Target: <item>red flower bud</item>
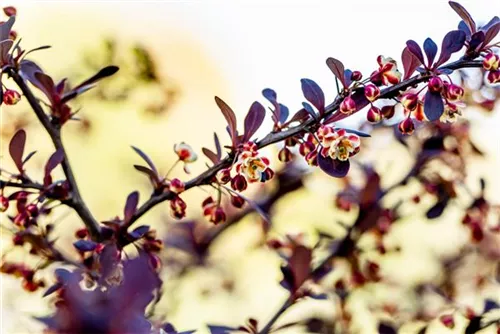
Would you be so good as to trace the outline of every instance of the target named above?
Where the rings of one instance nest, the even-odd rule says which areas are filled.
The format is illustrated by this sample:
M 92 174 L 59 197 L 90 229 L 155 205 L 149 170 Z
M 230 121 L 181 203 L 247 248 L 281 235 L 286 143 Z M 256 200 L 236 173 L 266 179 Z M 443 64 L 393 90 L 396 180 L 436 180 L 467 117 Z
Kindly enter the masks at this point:
M 471 237 L 474 242 L 479 242 L 484 239 L 484 234 L 482 226 L 476 220 L 468 225 L 471 231 Z
M 231 182 L 230 168 L 226 168 L 219 171 L 216 176 L 218 182 L 222 184 L 227 184 L 230 180 Z
M 24 240 L 23 236 L 19 234 L 16 234 L 14 235 L 12 240 L 14 245 L 17 246 L 22 246 L 24 244 Z
M 317 158 L 318 152 L 319 151 L 315 150 L 310 152 L 305 156 L 305 159 L 310 166 L 317 166 L 318 164 Z
M 224 211 L 221 207 L 217 207 L 212 213 L 210 217 L 210 221 L 216 225 L 220 223 L 221 223 L 225 222 L 226 218 L 226 215 Z
M 8 7 L 4 7 L 3 10 L 4 14 L 9 17 L 11 16 L 15 16 L 17 13 L 17 11 L 15 7 L 11 6 L 6 6 Z
M 207 197 L 202 203 L 202 208 L 205 208 L 214 204 L 215 203 L 213 197 L 211 196 Z
M 353 98 L 350 95 L 345 98 L 344 99 L 340 105 L 340 112 L 344 113 L 345 114 L 349 114 L 355 111 L 356 111 L 356 104 Z
M 400 101 L 404 108 L 410 111 L 412 111 L 416 109 L 418 102 L 418 95 L 413 93 L 406 93 L 408 94 L 404 94 L 400 99 Z
M 439 319 L 442 324 L 446 327 L 450 329 L 453 329 L 455 326 L 454 319 L 452 314 L 448 314 L 444 315 L 441 315 Z
M 500 82 L 500 70 L 495 70 L 497 71 L 490 71 L 487 76 L 487 80 L 490 84 L 494 84 Z
M 381 121 L 382 119 L 382 117 L 381 110 L 375 106 L 372 106 L 368 111 L 366 116 L 368 121 L 372 123 L 377 123 Z
M 364 87 L 364 94 L 367 99 L 371 102 L 375 101 L 380 95 L 380 89 L 376 86 L 372 84 L 369 84 Z
M 266 168 L 263 173 L 262 173 L 260 182 L 265 182 L 273 178 L 274 176 L 274 171 L 270 168 Z
M 415 127 L 413 121 L 408 117 L 399 123 L 398 128 L 401 133 L 405 135 L 411 135 L 414 131 Z
M 31 217 L 37 217 L 39 213 L 39 211 L 37 205 L 33 204 L 29 204 L 26 208 Z
M 393 105 L 386 105 L 388 106 L 383 106 L 381 109 L 381 113 L 383 117 L 383 118 L 388 119 L 392 118 L 394 116 L 395 112 L 395 106 Z
M 444 86 L 445 98 L 450 102 L 454 102 L 462 99 L 464 95 L 464 89 L 460 86 L 453 84 L 446 84 L 446 82 Z
M 234 207 L 238 208 L 242 208 L 244 206 L 245 202 L 245 201 L 241 196 L 235 195 L 231 195 L 231 203 Z
M 286 147 L 283 147 L 279 152 L 278 157 L 281 162 L 288 162 L 292 160 L 293 156 L 292 152 Z
M 315 144 L 309 141 L 304 141 L 306 142 L 301 143 L 299 147 L 299 152 L 302 156 L 306 156 L 309 153 L 315 149 Z
M 362 78 L 362 73 L 359 71 L 353 71 L 351 75 L 351 80 L 354 81 L 360 81 Z
M 231 187 L 232 189 L 240 192 L 245 190 L 247 187 L 247 181 L 243 175 L 241 174 L 237 174 L 236 176 L 232 178 L 231 183 Z
M 290 138 L 285 139 L 285 146 L 287 146 L 291 147 L 295 146 L 298 142 L 297 138 L 293 137 L 288 137 Z
M 439 93 L 442 91 L 443 87 L 443 83 L 442 79 L 436 76 L 437 77 L 432 77 L 429 81 L 427 86 L 430 91 L 435 93 Z
M 12 30 L 9 33 L 9 39 L 14 41 L 15 39 L 16 41 L 17 35 L 18 35 L 16 31 Z
M 500 63 L 500 56 L 496 54 L 492 53 L 488 53 L 485 57 L 483 61 L 483 68 L 488 71 L 495 71 L 499 69 Z
M 9 202 L 8 198 L 2 195 L 0 195 L 0 212 L 5 212 L 7 210 L 9 206 Z
M 175 178 L 171 180 L 169 186 L 169 190 L 177 194 L 183 192 L 185 189 L 185 184 L 180 179 L 176 178 Z
M 11 89 L 8 89 L 4 91 L 3 96 L 3 103 L 5 103 L 7 105 L 14 105 L 18 103 L 20 101 L 21 97 L 20 93 L 16 91 Z
M 89 234 L 87 229 L 86 228 L 82 228 L 78 230 L 75 233 L 76 238 L 82 239 L 86 238 Z
M 177 219 L 181 219 L 185 217 L 186 213 L 186 209 L 187 205 L 186 204 L 179 196 L 175 196 L 170 202 L 170 207 L 171 211 L 170 212 L 172 217 Z

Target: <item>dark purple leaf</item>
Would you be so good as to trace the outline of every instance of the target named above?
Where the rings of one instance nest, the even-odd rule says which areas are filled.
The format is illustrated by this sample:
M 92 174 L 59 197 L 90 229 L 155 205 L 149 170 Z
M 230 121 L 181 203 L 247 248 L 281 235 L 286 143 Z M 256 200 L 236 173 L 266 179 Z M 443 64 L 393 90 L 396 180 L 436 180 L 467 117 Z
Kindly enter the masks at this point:
M 280 121 L 281 117 L 281 113 L 280 107 L 277 101 L 277 95 L 275 91 L 269 88 L 267 88 L 262 91 L 263 96 L 275 107 L 272 111 L 273 115 L 273 120 L 276 124 Z
M 472 35 L 470 41 L 469 40 L 468 50 L 479 51 L 483 45 L 484 43 L 485 37 L 485 33 L 482 31 L 478 31 Z
M 291 123 L 297 121 L 303 121 L 309 118 L 310 114 L 303 108 L 302 108 L 294 114 L 288 123 Z
M 138 239 L 142 237 L 150 230 L 150 226 L 146 225 L 142 225 L 134 229 L 133 231 L 129 233 L 131 237 L 135 238 L 133 239 Z
M 350 86 L 352 82 L 352 78 L 351 80 L 352 75 L 352 71 L 349 69 L 345 69 L 344 72 L 344 76 L 346 83 L 347 86 Z
M 280 103 L 279 106 L 279 122 L 283 124 L 286 122 L 289 115 L 289 111 L 288 107 Z
M 436 44 L 431 38 L 427 38 L 424 42 L 423 47 L 424 47 L 424 51 L 426 55 L 427 59 L 427 63 L 428 67 L 431 67 L 437 54 L 438 48 Z
M 450 1 L 449 2 L 449 3 L 452 8 L 462 19 L 468 27 L 471 32 L 472 33 L 476 32 L 476 24 L 469 13 L 468 12 L 463 6 L 456 2 Z
M 20 75 L 26 80 L 32 83 L 35 87 L 39 88 L 41 85 L 36 77 L 36 73 L 43 73 L 43 71 L 37 64 L 32 61 L 25 59 L 23 59 L 20 64 Z
M 23 172 L 23 166 L 22 159 L 24 152 L 26 140 L 26 133 L 23 129 L 19 129 L 14 135 L 11 140 L 9 144 L 9 152 L 18 170 L 22 174 Z
M 497 22 L 494 24 L 486 31 L 484 40 L 484 44 L 487 45 L 497 36 L 500 31 L 500 22 Z
M 336 130 L 340 129 L 344 129 L 346 132 L 355 134 L 361 137 L 371 137 L 371 135 L 367 133 L 360 131 L 352 129 L 342 128 L 335 128 Z
M 493 25 L 495 25 L 500 22 L 500 18 L 497 16 L 495 16 L 486 24 L 481 27 L 480 30 L 484 31 L 488 31 Z
M 87 240 L 79 240 L 75 242 L 74 241 L 73 245 L 76 249 L 82 252 L 85 252 L 92 251 L 97 247 L 97 243 L 93 242 L 95 241 Z
M 344 76 L 345 68 L 342 62 L 334 58 L 330 57 L 326 60 L 326 63 L 329 68 L 342 84 L 344 88 L 348 87 Z
M 411 77 L 411 76 L 414 72 L 416 68 L 422 64 L 418 58 L 407 48 L 409 47 L 405 47 L 402 53 L 402 60 L 404 71 L 404 75 L 403 80 L 406 80 Z
M 134 165 L 134 168 L 140 172 L 146 174 L 150 179 L 153 183 L 153 185 L 156 185 L 161 182 L 160 181 L 157 174 L 155 172 L 148 168 L 144 166 L 138 165 Z
M 52 180 L 50 175 L 53 170 L 54 169 L 64 160 L 64 156 L 63 151 L 59 149 L 51 155 L 45 166 L 44 182 L 44 186 L 49 186 L 52 182 Z
M 233 111 L 223 100 L 216 96 L 215 100 L 226 120 L 228 125 L 228 132 L 230 135 L 232 142 L 233 146 L 237 144 L 236 140 L 237 134 L 237 122 L 236 117 Z
M 328 295 L 326 293 L 314 294 L 316 293 L 312 293 L 307 296 L 309 297 L 316 300 L 326 300 L 328 299 Z
M 434 93 L 429 90 L 426 94 L 424 100 L 424 114 L 430 121 L 434 121 L 439 120 L 444 111 L 444 104 L 440 93 Z
M 148 165 L 155 173 L 156 174 L 158 174 L 158 172 L 155 166 L 151 160 L 143 151 L 136 147 L 132 146 L 131 147 Z
M 307 101 L 308 101 L 319 111 L 320 115 L 324 112 L 325 102 L 325 97 L 323 92 L 321 88 L 313 80 L 307 79 L 301 79 L 301 86 L 303 94 Z
M 202 151 L 208 159 L 214 163 L 215 164 L 219 162 L 219 159 L 216 153 L 215 153 L 209 149 L 204 147 L 202 147 Z
M 220 142 L 218 137 L 216 133 L 214 131 L 214 141 L 216 149 L 216 155 L 219 161 L 221 159 L 222 155 L 222 151 Z
M 408 50 L 422 63 L 420 64 L 425 64 L 424 57 L 421 49 L 419 45 L 413 40 L 408 40 L 406 43 Z
M 441 48 L 441 53 L 439 58 L 436 64 L 438 66 L 444 63 L 450 58 L 452 54 L 460 50 L 463 46 L 465 42 L 466 35 L 463 31 L 459 30 L 454 30 L 446 34 L 443 40 Z
M 384 323 L 380 323 L 378 327 L 378 333 L 381 334 L 397 334 L 397 330 L 391 325 Z
M 34 76 L 36 80 L 31 82 L 34 85 L 44 93 L 50 101 L 52 104 L 54 101 L 54 94 L 55 90 L 54 83 L 51 77 L 42 72 L 36 72 L 35 71 Z
M 23 160 L 22 163 L 23 165 L 27 163 L 37 152 L 38 151 L 34 151 L 30 152 Z
M 124 208 L 124 221 L 127 222 L 130 220 L 137 210 L 137 207 L 139 199 L 139 192 L 135 191 L 128 195 Z
M 440 217 L 444 211 L 449 201 L 448 197 L 444 198 L 440 200 L 426 212 L 426 217 L 429 219 L 434 219 Z
M 327 174 L 333 177 L 340 178 L 344 177 L 348 173 L 350 166 L 349 160 L 343 161 L 336 159 L 334 160 L 328 157 L 324 157 L 320 154 L 318 154 L 318 163 L 320 168 Z
M 15 16 L 10 16 L 8 20 L 7 21 L 0 24 L 0 41 L 7 40 L 9 39 L 9 35 L 12 27 L 15 21 Z
M 466 23 L 462 20 L 461 20 L 458 26 L 458 30 L 464 31 L 467 37 L 470 37 L 472 33 L 471 32 L 469 28 Z
M 317 115 L 316 113 L 310 104 L 306 102 L 303 102 L 302 104 L 304 108 L 304 110 L 306 110 L 308 114 L 312 116 L 315 119 L 317 119 Z
M 248 141 L 255 133 L 259 129 L 263 122 L 265 117 L 265 108 L 259 102 L 255 101 L 251 106 L 248 113 L 245 118 L 244 123 L 244 129 L 243 142 Z
M 207 325 L 211 334 L 229 334 L 235 331 L 238 331 L 238 328 L 229 327 L 225 326 L 213 325 Z
M 69 92 L 62 97 L 61 103 L 64 103 L 68 101 L 87 90 L 90 89 L 93 84 L 102 79 L 110 76 L 116 73 L 120 69 L 116 66 L 107 66 L 91 77 L 75 87 Z
M 44 297 L 48 296 L 57 291 L 63 286 L 61 283 L 56 283 L 48 288 L 44 293 L 42 297 Z
M 75 274 L 66 269 L 62 268 L 57 268 L 54 273 L 56 278 L 58 282 L 65 283 L 69 280 L 70 280 L 71 276 Z
M 495 309 L 499 309 L 500 307 L 500 305 L 496 302 L 495 301 L 490 299 L 486 299 L 485 302 L 483 313 L 486 313 L 490 311 Z

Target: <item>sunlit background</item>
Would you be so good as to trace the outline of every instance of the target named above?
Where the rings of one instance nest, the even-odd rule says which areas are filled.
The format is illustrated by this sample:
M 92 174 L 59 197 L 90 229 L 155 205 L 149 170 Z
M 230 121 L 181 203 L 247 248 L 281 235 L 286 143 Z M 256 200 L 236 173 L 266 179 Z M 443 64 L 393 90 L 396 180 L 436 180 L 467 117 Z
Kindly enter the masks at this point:
M 94 73 L 97 66 L 109 65 L 104 41 L 113 40 L 116 46 L 115 59 L 126 65 L 108 84 L 107 91 L 118 95 L 134 76 L 133 48 L 139 46 L 149 51 L 157 65 L 162 84 L 144 83 L 128 91 L 119 99 L 82 98 L 74 104 L 83 107 L 79 114 L 88 124 L 88 130 L 76 122 L 65 127 L 63 135 L 82 194 L 90 208 L 101 221 L 120 214 L 127 194 L 140 189 L 142 201 L 150 195 L 147 181 L 131 167 L 140 160 L 129 147 L 135 145 L 146 151 L 163 171 L 167 171 L 174 161 L 173 145 L 181 141 L 189 142 L 199 153 L 202 146 L 212 147 L 212 137 L 214 130 L 225 139 L 224 120 L 213 100 L 215 95 L 222 97 L 233 109 L 241 121 L 253 100 L 262 100 L 261 89 L 269 87 L 277 91 L 279 99 L 292 110 L 298 110 L 303 100 L 299 80 L 306 77 L 315 80 L 332 100 L 336 93 L 334 77 L 325 64 L 326 58 L 332 56 L 343 61 L 345 66 L 368 75 L 376 66 L 376 57 L 381 54 L 399 60 L 407 38 L 421 43 L 430 35 L 439 45 L 442 37 L 457 26 L 459 19 L 444 0 L 410 1 L 323 1 L 12 1 L 1 5 L 14 5 L 19 9 L 15 27 L 26 49 L 49 44 L 53 48 L 32 54 L 31 58 L 56 80 L 68 76 L 73 83 Z M 209 270 L 195 270 L 182 282 L 167 283 L 165 293 L 170 294 L 160 306 L 169 320 L 180 330 L 201 329 L 207 323 L 239 325 L 251 316 L 265 322 L 281 304 L 287 293 L 278 287 L 280 259 L 270 252 L 257 247 L 260 231 L 251 218 L 246 221 L 233 228 L 233 233 L 220 239 L 210 260 L 218 265 Z M 467 242 L 468 234 L 456 224 L 458 217 L 451 212 L 440 224 L 423 227 L 413 222 L 400 227 L 393 237 L 395 244 L 405 240 L 408 255 L 395 257 L 388 273 L 397 279 L 419 282 L 439 275 L 439 268 L 432 254 L 447 252 L 453 245 Z M 323 176 L 312 177 L 308 187 L 285 198 L 275 218 L 275 234 L 290 232 L 310 232 L 316 227 L 333 223 L 330 196 L 338 187 Z M 40 325 L 30 317 L 46 313 L 46 301 L 23 292 L 17 280 L 2 275 L 2 332 L 7 333 L 40 332 Z M 500 116 L 476 116 L 471 112 L 477 130 L 475 143 L 490 154 L 488 182 L 499 186 Z M 39 150 L 30 167 L 35 171 L 41 168 L 52 150 L 48 137 L 39 128 L 34 114 L 27 117 L 28 150 Z M 5 148 L 12 133 L 11 125 L 18 113 L 29 113 L 28 108 L 2 106 L 2 167 L 10 168 Z M 460 1 L 480 23 L 500 13 L 500 1 Z M 73 214 L 61 209 L 59 226 L 62 242 L 70 243 L 72 234 L 81 224 Z M 283 324 L 298 314 L 333 314 L 333 309 L 323 302 L 308 302 L 306 307 L 293 309 L 283 317 Z M 398 165 L 397 155 L 374 137 L 370 145 L 382 159 L 381 167 Z M 165 232 L 165 226 L 154 224 L 168 216 L 167 203 L 157 207 L 141 220 Z M 195 188 L 184 197 L 189 205 L 188 215 L 195 217 L 199 214 L 199 200 L 207 194 Z M 203 156 L 191 169 L 195 174 L 205 169 Z M 377 293 L 367 299 L 400 293 L 396 289 Z M 221 277 L 235 284 L 230 293 L 224 289 Z M 360 298 L 357 312 L 367 312 L 367 302 Z M 500 187 L 490 187 L 491 196 L 500 199 Z M 410 296 L 401 296 L 401 305 L 410 304 Z M 174 173 L 187 180 L 180 167 Z M 270 125 L 262 127 L 261 135 L 270 130 Z M 372 327 L 367 326 L 361 333 L 371 333 Z M 401 176 L 395 168 L 393 178 Z M 6 235 L 2 239 L 7 244 L 10 236 Z

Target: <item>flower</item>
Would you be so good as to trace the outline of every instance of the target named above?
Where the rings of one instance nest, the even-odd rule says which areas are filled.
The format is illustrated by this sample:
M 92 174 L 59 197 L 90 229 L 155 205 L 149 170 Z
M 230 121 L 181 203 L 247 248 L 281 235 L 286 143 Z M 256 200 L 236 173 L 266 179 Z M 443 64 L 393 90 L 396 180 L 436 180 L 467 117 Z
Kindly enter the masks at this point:
M 356 70 L 352 72 L 351 76 L 351 80 L 354 81 L 360 81 L 362 78 L 362 73 L 359 71 Z
M 356 111 L 356 104 L 353 98 L 349 95 L 341 102 L 340 107 L 340 112 L 344 113 L 345 114 L 349 114 L 355 111 Z
M 282 162 L 288 162 L 292 160 L 293 156 L 292 152 L 286 147 L 284 147 L 279 151 L 278 155 L 278 159 Z
M 401 133 L 405 135 L 411 135 L 413 132 L 415 128 L 414 124 L 410 117 L 406 117 L 405 119 L 398 124 L 398 128 Z
M 443 83 L 442 79 L 436 76 L 430 79 L 427 85 L 429 90 L 432 92 L 436 93 L 440 93 L 442 91 L 443 87 Z
M 410 111 L 412 111 L 416 109 L 418 104 L 418 95 L 413 93 L 405 93 L 400 99 L 400 101 L 404 108 Z
M 319 137 L 321 146 L 320 153 L 324 158 L 328 156 L 332 159 L 337 159 L 342 161 L 346 161 L 350 157 L 354 155 L 359 152 L 360 144 L 360 139 L 358 135 L 352 134 L 348 134 L 345 129 L 336 130 L 332 128 L 327 135 L 322 138 Z
M 266 159 L 258 157 L 253 158 L 249 158 L 244 161 L 240 166 L 240 170 L 246 177 L 250 182 L 256 182 L 261 180 L 262 174 L 266 169 L 269 163 Z
M 185 190 L 185 186 L 184 182 L 177 178 L 175 178 L 171 180 L 169 184 L 169 190 L 177 194 L 182 192 Z
M 444 97 L 450 102 L 454 102 L 462 99 L 464 95 L 464 89 L 460 86 L 446 82 L 444 82 L 444 87 L 443 85 L 444 91 Z
M 384 57 L 380 55 L 376 58 L 379 65 L 379 69 L 371 74 L 370 80 L 375 83 L 380 83 L 384 85 L 395 84 L 399 82 L 401 78 L 401 74 L 397 68 L 397 62 L 393 59 L 389 57 Z
M 238 208 L 242 208 L 245 203 L 245 201 L 242 196 L 236 195 L 231 195 L 231 203 L 234 207 Z
M 500 82 L 500 70 L 495 70 L 497 71 L 490 71 L 487 75 L 487 80 L 490 84 L 494 84 Z
M 376 100 L 380 95 L 380 89 L 376 86 L 372 84 L 369 84 L 364 87 L 364 94 L 368 101 L 372 102 Z
M 492 53 L 488 53 L 484 58 L 483 63 L 483 68 L 488 71 L 495 71 L 499 69 L 500 63 L 500 56 L 496 54 Z
M 179 160 L 183 162 L 184 162 L 184 169 L 186 173 L 189 173 L 187 166 L 188 163 L 192 163 L 196 161 L 197 159 L 197 155 L 192 148 L 192 147 L 184 142 L 180 142 L 182 143 L 176 144 L 174 146 L 174 151 L 177 155 Z
M 450 123 L 454 123 L 457 119 L 457 117 L 462 115 L 462 113 L 459 107 L 464 108 L 465 104 L 459 102 L 455 103 L 454 103 L 447 101 L 444 105 L 444 111 L 440 119 L 443 122 Z
M 203 213 L 206 218 L 211 222 L 215 224 L 218 224 L 226 221 L 226 215 L 223 209 L 215 202 L 211 196 L 208 196 L 202 203 Z
M 186 209 L 187 205 L 186 204 L 180 197 L 176 195 L 170 202 L 170 207 L 171 211 L 170 212 L 172 217 L 177 219 L 181 219 L 185 217 L 186 213 Z
M 17 104 L 20 101 L 21 97 L 20 93 L 15 90 L 10 89 L 6 89 L 4 92 L 3 97 L 3 103 L 5 103 L 7 105 L 13 105 Z
M 317 166 L 318 164 L 317 157 L 318 153 L 317 149 L 314 150 L 308 153 L 305 157 L 306 162 L 311 166 Z
M 386 105 L 381 108 L 381 112 L 382 116 L 386 119 L 389 119 L 393 117 L 395 113 L 395 106 L 393 105 Z
M 231 187 L 232 189 L 240 192 L 245 190 L 247 187 L 247 182 L 244 176 L 240 174 L 237 174 L 236 176 L 232 178 L 231 183 Z
M 381 121 L 382 119 L 382 117 L 381 110 L 375 106 L 371 106 L 367 113 L 367 120 L 372 123 L 377 123 Z
M 221 184 L 225 184 L 229 182 L 231 180 L 230 169 L 231 168 L 225 168 L 227 169 L 223 169 L 217 172 L 216 177 L 217 181 Z

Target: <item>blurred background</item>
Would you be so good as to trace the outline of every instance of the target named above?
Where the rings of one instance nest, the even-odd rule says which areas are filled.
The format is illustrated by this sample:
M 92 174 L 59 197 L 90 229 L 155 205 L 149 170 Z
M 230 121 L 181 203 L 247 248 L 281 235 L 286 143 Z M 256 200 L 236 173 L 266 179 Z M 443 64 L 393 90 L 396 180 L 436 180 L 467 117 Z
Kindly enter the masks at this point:
M 277 91 L 279 100 L 294 111 L 299 109 L 303 100 L 299 79 L 311 78 L 321 86 L 330 102 L 336 94 L 334 78 L 324 62 L 330 56 L 341 59 L 347 67 L 369 75 L 377 66 L 376 57 L 381 54 L 399 60 L 407 39 L 413 39 L 421 44 L 430 35 L 439 45 L 442 37 L 457 26 L 459 20 L 446 1 L 334 1 L 13 1 L 3 4 L 16 6 L 18 10 L 15 27 L 25 49 L 49 44 L 53 48 L 32 54 L 31 58 L 56 80 L 67 77 L 74 85 L 110 63 L 120 66 L 118 74 L 72 104 L 80 110 L 81 122 L 71 122 L 64 128 L 63 136 L 83 197 L 98 219 L 105 220 L 120 214 L 127 194 L 138 189 L 144 201 L 151 191 L 147 180 L 132 168 L 140 159 L 130 148 L 132 144 L 146 152 L 165 173 L 175 161 L 173 145 L 185 140 L 199 153 L 200 158 L 191 168 L 194 175 L 205 169 L 205 158 L 201 154 L 201 146 L 212 147 L 212 137 L 215 130 L 226 143 L 224 120 L 213 99 L 216 94 L 225 100 L 242 120 L 253 100 L 263 101 L 261 90 L 268 87 Z M 207 323 L 237 326 L 252 316 L 264 324 L 282 303 L 287 293 L 278 285 L 280 257 L 263 246 L 262 226 L 257 215 L 251 214 L 221 236 L 211 250 L 207 265 L 180 272 L 178 265 L 165 272 L 164 296 L 154 311 L 158 317 L 164 316 L 180 330 L 199 329 L 202 334 Z M 353 331 L 370 334 L 375 328 L 370 306 L 390 300 L 410 313 L 418 297 L 397 287 L 401 285 L 415 285 L 436 279 L 443 273 L 438 256 L 451 253 L 469 241 L 469 233 L 460 223 L 460 211 L 452 209 L 430 225 L 413 214 L 390 235 L 388 245 L 404 245 L 404 251 L 390 257 L 384 264 L 384 273 L 399 284 L 360 289 L 350 303 L 357 316 Z M 311 173 L 305 180 L 305 186 L 281 198 L 273 208 L 271 236 L 278 237 L 288 233 L 303 233 L 306 241 L 312 244 L 318 240 L 318 230 L 342 233 L 336 219 L 349 220 L 349 214 L 338 212 L 334 205 L 334 195 L 344 184 L 319 173 Z M 486 154 L 480 161 L 472 161 L 468 170 L 472 189 L 478 190 L 477 175 L 483 176 L 488 182 L 487 195 L 492 202 L 500 202 L 500 117 L 497 112 L 484 112 L 469 107 L 464 115 L 471 123 L 472 142 Z M 27 148 L 38 152 L 28 168 L 32 176 L 41 176 L 44 163 L 54 148 L 24 101 L 21 106 L 1 106 L 1 168 L 13 167 L 5 150 L 16 129 L 25 128 L 28 135 Z M 7 333 L 39 332 L 41 327 L 31 316 L 46 314 L 50 308 L 46 300 L 24 291 L 16 279 L 2 275 L 2 332 Z M 401 149 L 390 135 L 363 140 L 367 152 L 358 159 L 373 163 L 383 175 L 382 184 L 388 186 L 401 178 L 410 162 L 402 159 Z M 336 311 L 329 301 L 307 301 L 286 313 L 280 323 L 302 317 L 332 318 Z M 60 245 L 66 245 L 70 254 L 73 232 L 82 226 L 77 217 L 64 207 L 51 217 L 56 223 Z M 500 13 L 500 1 L 460 1 L 480 24 Z M 166 203 L 155 207 L 141 222 L 153 225 L 163 236 L 172 223 Z M 207 194 L 202 190 L 194 189 L 183 196 L 188 205 L 188 217 L 194 219 L 200 216 L 200 202 Z M 2 250 L 9 249 L 11 236 L 2 230 Z M 365 116 L 361 113 L 345 124 L 356 127 Z M 179 166 L 173 173 L 185 181 L 189 178 Z M 471 273 L 481 270 L 481 262 L 471 260 Z M 271 129 L 270 119 L 257 135 L 262 136 Z M 280 146 L 266 149 L 268 155 L 275 157 Z M 476 302 L 474 291 L 463 301 Z M 300 333 L 308 330 L 300 328 L 287 331 Z M 177 263 L 167 255 L 164 263 Z M 498 297 L 499 289 L 487 292 Z M 280 170 L 284 166 L 276 162 L 274 168 Z M 262 191 L 256 186 L 250 192 Z

